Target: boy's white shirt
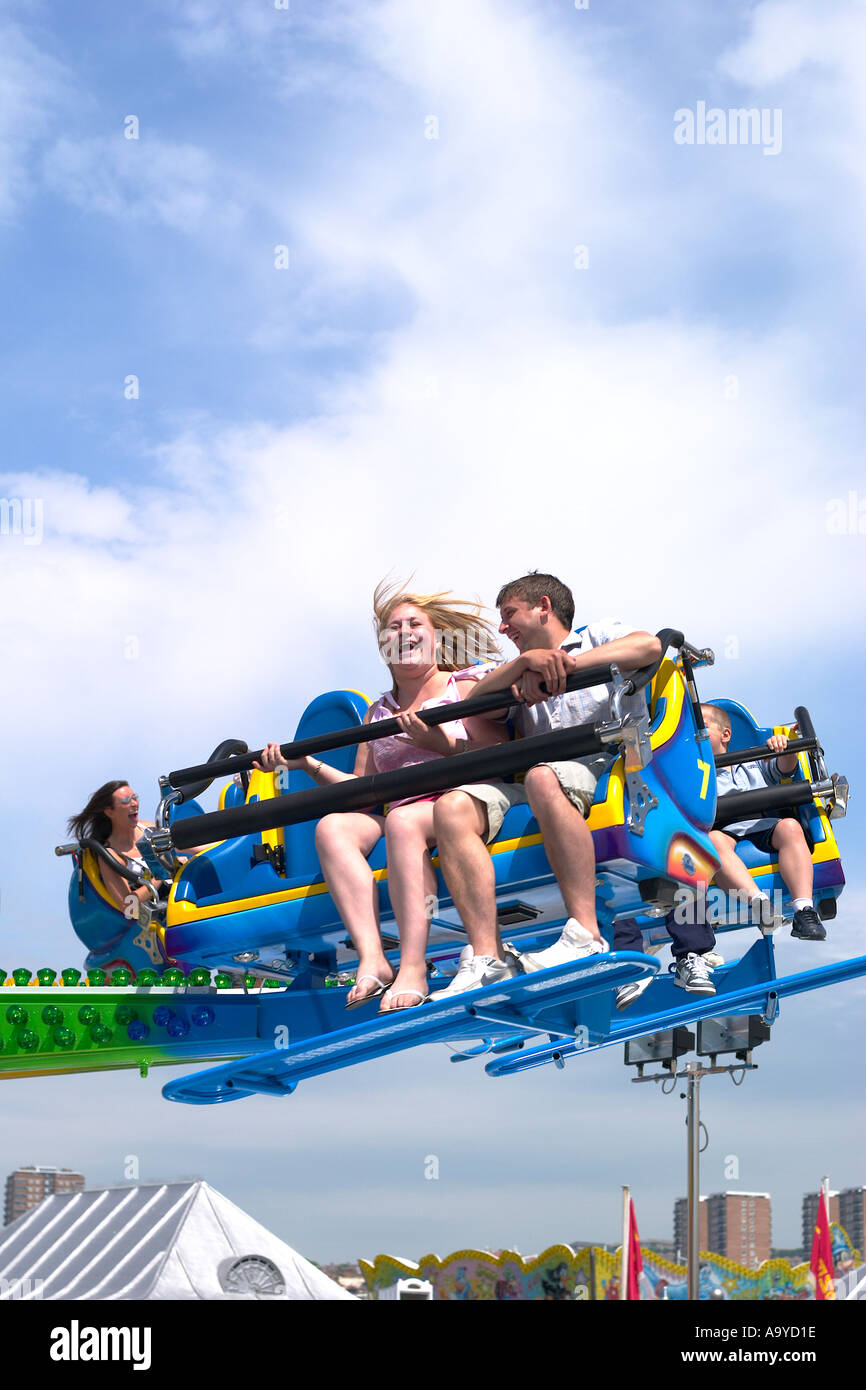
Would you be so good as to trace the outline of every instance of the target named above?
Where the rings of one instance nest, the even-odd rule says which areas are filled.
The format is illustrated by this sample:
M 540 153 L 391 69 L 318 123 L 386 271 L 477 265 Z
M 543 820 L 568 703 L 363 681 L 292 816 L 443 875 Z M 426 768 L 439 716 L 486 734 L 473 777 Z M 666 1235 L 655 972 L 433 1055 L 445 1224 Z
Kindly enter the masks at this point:
M 522 736 L 529 737 L 610 718 L 610 685 L 604 683 L 582 690 L 568 692 L 531 706 L 521 703 L 510 706 L 509 716 Z M 606 643 L 629 635 L 638 629 L 614 618 L 605 618 L 573 630 L 563 640 L 559 647 L 576 654 L 600 647 Z M 611 761 L 613 753 L 593 754 L 579 760 L 598 776 Z M 641 714 L 646 710 L 645 691 L 624 698 L 623 713 Z M 487 670 L 494 670 L 507 662 L 489 663 Z M 600 664 L 604 656 L 600 652 Z
M 783 774 L 778 769 L 778 758 L 747 762 L 720 769 L 716 771 L 717 793 L 719 798 L 734 792 L 742 792 L 781 784 Z M 723 831 L 735 835 L 743 835 L 758 830 L 768 829 L 776 824 L 778 817 L 763 817 L 733 823 L 722 827 Z
M 603 683 L 586 689 L 567 692 L 531 706 L 521 704 L 514 706 L 511 712 L 515 723 L 521 734 L 526 737 L 548 733 L 563 728 L 611 718 L 610 701 L 611 687 Z M 586 625 L 570 633 L 560 645 L 560 649 L 568 649 L 574 654 L 582 653 L 628 635 L 637 630 L 618 619 L 606 618 Z M 639 692 L 623 701 L 623 713 L 642 713 L 646 708 L 644 692 Z

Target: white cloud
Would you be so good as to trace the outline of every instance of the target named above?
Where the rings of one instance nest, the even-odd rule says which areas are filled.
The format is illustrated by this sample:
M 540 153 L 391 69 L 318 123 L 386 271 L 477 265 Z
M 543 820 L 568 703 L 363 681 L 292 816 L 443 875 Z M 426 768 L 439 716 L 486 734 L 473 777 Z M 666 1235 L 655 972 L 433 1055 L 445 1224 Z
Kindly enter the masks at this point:
M 51 132 L 51 125 L 70 89 L 70 75 L 59 61 L 30 38 L 21 26 L 0 16 L 0 219 L 7 220 L 14 216 L 23 200 L 32 192 L 34 184 L 30 165 L 33 152 Z
M 742 41 L 720 56 L 719 69 L 755 92 L 774 92 L 770 105 L 782 105 L 786 120 L 793 124 L 799 157 L 789 176 L 788 189 L 793 197 L 796 182 L 803 202 L 812 202 L 826 187 L 828 170 L 840 169 L 858 190 L 861 204 L 866 190 L 862 152 L 866 131 L 866 93 L 862 79 L 862 57 L 866 40 L 866 8 L 857 0 L 837 0 L 833 5 L 817 8 L 806 0 L 764 0 L 752 11 L 750 31 Z M 856 236 L 857 259 L 862 267 L 862 237 Z M 860 226 L 854 207 L 844 221 Z
M 120 122 L 115 135 L 80 139 L 62 138 L 45 154 L 43 169 L 46 186 L 84 210 L 131 221 L 163 225 L 185 233 L 228 231 L 238 227 L 244 213 L 240 205 L 226 194 L 220 172 L 207 152 L 191 144 L 176 144 L 153 135 L 140 125 L 138 138 L 126 138 Z
M 818 10 L 806 0 L 763 0 L 750 12 L 751 28 L 746 38 L 721 58 L 720 67 L 739 81 L 751 83 L 774 82 L 796 75 L 804 68 L 812 65 L 834 69 L 841 68 L 852 73 L 860 71 L 860 55 L 866 15 L 857 0 L 836 0 L 833 5 Z
M 42 506 L 45 532 L 52 538 L 71 538 L 87 542 L 104 542 L 129 541 L 135 537 L 130 499 L 122 497 L 115 489 L 97 486 L 82 476 L 56 471 L 35 476 L 18 473 L 3 473 L 0 478 L 5 496 L 38 499 Z
M 158 0 L 159 7 L 172 23 L 171 34 L 180 51 L 189 59 L 198 63 L 215 59 L 235 59 L 240 47 L 247 56 L 251 53 L 259 55 L 271 44 L 290 34 L 294 18 L 291 12 L 291 0 L 280 0 L 279 6 L 270 0 L 263 4 L 258 0 Z

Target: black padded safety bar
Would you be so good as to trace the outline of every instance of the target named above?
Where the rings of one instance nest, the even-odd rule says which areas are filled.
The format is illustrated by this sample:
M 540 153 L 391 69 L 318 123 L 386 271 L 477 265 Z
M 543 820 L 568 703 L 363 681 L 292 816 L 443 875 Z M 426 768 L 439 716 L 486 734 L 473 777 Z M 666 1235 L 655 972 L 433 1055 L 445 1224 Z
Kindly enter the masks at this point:
M 119 861 L 113 857 L 104 844 L 92 837 L 84 837 L 73 845 L 64 845 L 55 847 L 55 853 L 59 855 L 74 853 L 78 854 L 84 850 L 89 850 L 102 860 L 116 873 L 127 880 L 133 887 L 145 886 L 151 880 L 140 871 L 126 864 L 121 865 Z
M 247 742 L 231 738 L 223 741 L 214 749 L 207 762 L 197 768 L 187 769 L 190 774 L 197 773 L 197 777 L 189 776 L 175 786 L 176 791 L 181 788 L 180 794 L 174 798 L 174 805 L 193 800 L 207 790 L 217 776 L 223 775 L 221 770 L 228 764 L 232 764 L 232 771 L 246 771 L 248 766 L 252 765 L 249 758 L 244 762 L 243 756 L 249 752 Z M 249 780 L 247 776 L 244 780 L 244 791 L 246 792 Z
M 713 828 L 723 829 L 726 825 L 763 816 L 777 816 L 781 810 L 811 803 L 815 794 L 810 782 L 795 782 L 776 787 L 759 788 L 743 792 L 730 793 L 719 799 Z
M 819 747 L 817 739 L 810 737 L 789 740 L 786 748 L 783 753 L 778 753 L 767 748 L 765 744 L 719 755 L 715 759 L 715 765 L 717 769 L 724 768 L 749 761 L 768 760 L 775 757 L 798 753 L 802 751 L 813 751 Z
M 571 759 L 610 751 L 597 735 L 594 725 L 584 725 L 443 758 L 404 769 L 358 778 L 353 777 L 330 785 L 181 820 L 171 826 L 173 847 L 181 849 L 316 819 L 328 813 L 368 809 L 382 803 L 449 790 L 463 783 L 482 782 L 513 774 L 548 760 Z M 447 706 L 453 718 L 455 706 Z
M 629 693 L 636 693 L 645 687 L 652 679 L 659 669 L 668 649 L 683 647 L 684 637 L 681 631 L 673 629 L 663 629 L 655 634 L 661 645 L 661 649 L 659 657 L 647 666 L 633 673 L 628 682 Z
M 795 708 L 794 714 L 796 723 L 801 737 L 805 739 L 815 739 L 816 747 L 821 751 L 816 732 L 809 712 L 806 707 L 801 706 Z
M 401 727 L 395 718 L 378 721 L 373 725 L 360 725 L 280 745 L 282 754 L 287 760 L 369 742 L 400 734 Z M 422 721 L 430 727 L 449 722 L 456 717 L 463 718 L 508 709 L 514 701 L 508 691 L 494 691 L 460 701 L 459 714 L 455 716 L 455 705 L 451 704 L 417 712 Z M 216 778 L 251 769 L 256 761 L 260 760 L 263 749 L 242 755 L 217 759 L 214 755 L 207 763 L 176 770 L 169 774 L 168 781 L 172 787 L 179 788 L 206 778 L 208 783 Z M 682 645 L 683 633 L 673 629 L 663 629 L 657 635 L 661 645 L 661 654 L 655 662 L 633 673 L 627 683 L 627 692 L 635 693 L 644 687 L 655 675 L 668 648 Z M 569 692 L 611 682 L 610 664 L 599 664 L 567 679 L 566 688 Z
M 288 760 L 368 742 L 402 733 L 401 726 L 396 718 L 321 734 L 281 745 L 282 756 Z M 509 690 L 498 690 L 428 710 L 416 711 L 420 719 L 429 727 L 472 716 L 507 709 L 515 702 Z M 198 779 L 205 773 L 211 778 L 251 768 L 254 762 L 261 760 L 262 750 L 239 757 L 226 758 L 221 761 L 178 770 L 169 774 L 169 782 L 176 787 Z M 571 691 L 611 681 L 610 664 L 593 668 L 580 675 L 567 678 L 567 689 Z

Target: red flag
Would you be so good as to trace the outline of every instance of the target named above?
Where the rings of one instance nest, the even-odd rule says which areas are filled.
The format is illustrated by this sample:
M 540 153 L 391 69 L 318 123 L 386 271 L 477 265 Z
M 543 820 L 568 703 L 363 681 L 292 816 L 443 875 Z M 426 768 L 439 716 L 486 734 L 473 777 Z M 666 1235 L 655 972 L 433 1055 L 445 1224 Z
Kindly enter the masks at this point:
M 639 1234 L 637 1226 L 633 1200 L 629 1199 L 628 1267 L 628 1272 L 626 1298 L 630 1300 L 640 1300 L 640 1278 L 643 1272 L 643 1265 Z
M 836 1298 L 829 1219 L 825 1194 L 822 1188 L 819 1200 L 811 1252 L 810 1269 L 815 1281 L 815 1296 L 817 1300 L 832 1300 Z

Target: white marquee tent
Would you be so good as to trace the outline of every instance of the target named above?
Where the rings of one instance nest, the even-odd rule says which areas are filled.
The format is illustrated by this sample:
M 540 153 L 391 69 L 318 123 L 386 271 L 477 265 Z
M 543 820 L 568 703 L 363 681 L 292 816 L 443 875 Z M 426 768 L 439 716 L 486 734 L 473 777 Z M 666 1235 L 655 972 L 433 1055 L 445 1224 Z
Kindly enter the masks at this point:
M 50 1197 L 0 1231 L 0 1300 L 36 1298 L 60 1300 L 200 1300 L 241 1299 L 338 1300 L 354 1297 L 203 1180 L 88 1190 Z

